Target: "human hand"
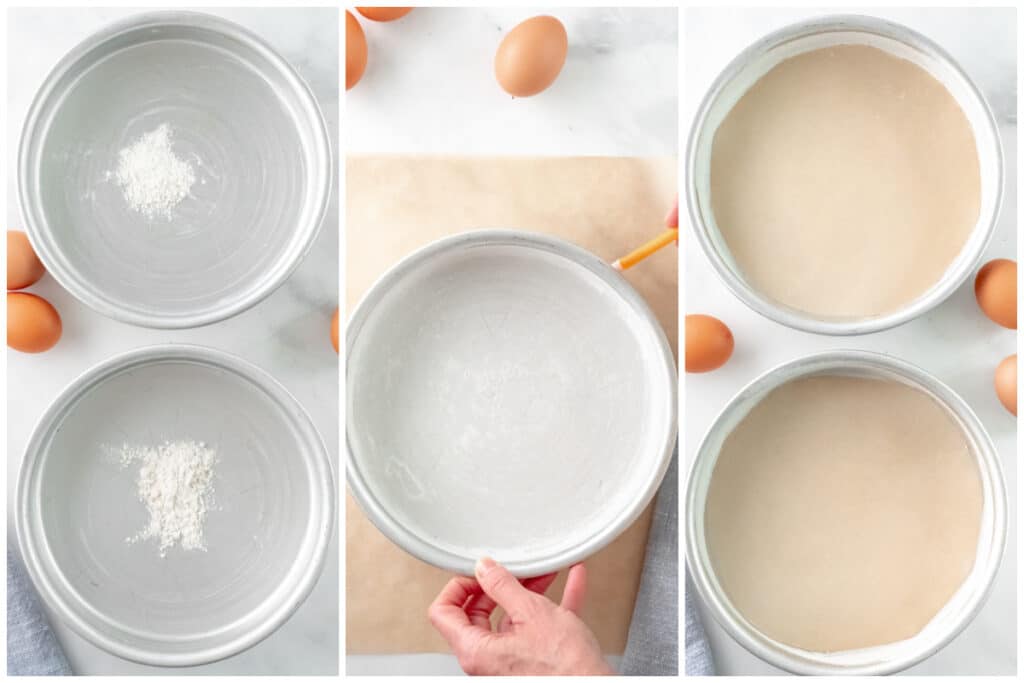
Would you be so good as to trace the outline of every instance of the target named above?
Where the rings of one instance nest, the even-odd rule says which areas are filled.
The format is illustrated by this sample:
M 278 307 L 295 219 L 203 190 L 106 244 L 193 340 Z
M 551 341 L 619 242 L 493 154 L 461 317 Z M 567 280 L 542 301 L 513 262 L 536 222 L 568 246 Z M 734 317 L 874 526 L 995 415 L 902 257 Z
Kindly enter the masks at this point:
M 581 563 L 570 567 L 561 605 L 556 604 L 543 595 L 558 575 L 554 574 L 519 581 L 506 569 L 487 557 L 476 564 L 476 578 L 456 577 L 449 581 L 427 611 L 430 621 L 446 640 L 466 673 L 473 675 L 609 675 L 615 673 L 604 659 L 595 636 L 578 616 L 583 606 L 586 590 L 586 569 Z M 492 629 L 491 614 L 499 604 L 506 612 L 496 627 Z

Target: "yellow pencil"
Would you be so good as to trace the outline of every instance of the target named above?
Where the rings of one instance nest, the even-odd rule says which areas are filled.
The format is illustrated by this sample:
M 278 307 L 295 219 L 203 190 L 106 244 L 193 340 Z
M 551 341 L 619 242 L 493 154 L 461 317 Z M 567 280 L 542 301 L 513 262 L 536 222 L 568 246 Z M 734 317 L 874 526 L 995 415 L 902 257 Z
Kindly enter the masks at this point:
M 613 268 L 623 271 L 631 267 L 667 245 L 678 240 L 678 228 L 671 228 L 666 230 L 661 234 L 628 254 L 612 263 Z

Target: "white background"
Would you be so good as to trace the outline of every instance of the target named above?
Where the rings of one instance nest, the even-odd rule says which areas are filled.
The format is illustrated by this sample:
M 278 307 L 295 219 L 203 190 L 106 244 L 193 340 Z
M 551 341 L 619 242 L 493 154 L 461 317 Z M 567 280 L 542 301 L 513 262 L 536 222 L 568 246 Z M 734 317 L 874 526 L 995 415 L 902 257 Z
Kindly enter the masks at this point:
M 999 449 L 1010 494 L 1009 544 L 991 596 L 974 622 L 946 648 L 911 670 L 911 674 L 1016 674 L 1016 597 L 1017 481 L 1015 420 L 999 403 L 993 389 L 993 370 L 1002 359 L 1016 351 L 1015 333 L 990 322 L 979 310 L 973 297 L 973 278 L 929 314 L 893 330 L 861 337 L 833 338 L 793 331 L 753 313 L 728 292 L 712 269 L 693 238 L 683 246 L 686 312 L 712 314 L 728 324 L 737 342 L 733 358 L 722 368 L 711 373 L 686 375 L 684 424 L 686 462 L 691 461 L 699 441 L 728 400 L 744 385 L 776 364 L 816 351 L 838 348 L 857 348 L 886 352 L 923 367 L 956 390 L 978 414 Z M 984 260 L 1000 257 L 1016 258 L 1016 223 L 1016 15 L 1012 9 L 958 10 L 937 9 L 875 10 L 860 8 L 848 11 L 891 19 L 917 30 L 939 43 L 959 62 L 989 100 L 999 124 L 1006 158 L 1006 193 L 999 225 Z M 701 98 L 715 77 L 737 53 L 768 32 L 802 19 L 845 10 L 766 10 L 748 9 L 689 9 L 684 16 L 684 136 Z M 742 649 L 702 610 L 719 674 L 767 674 L 779 672 Z
M 9 544 L 15 544 L 10 513 L 19 464 L 31 430 L 45 408 L 70 381 L 91 366 L 119 352 L 150 344 L 181 342 L 212 346 L 238 355 L 274 375 L 306 408 L 324 439 L 338 472 L 338 359 L 329 341 L 329 322 L 338 301 L 338 200 L 336 192 L 319 237 L 303 264 L 279 290 L 248 311 L 227 321 L 194 330 L 162 331 L 137 328 L 102 317 L 75 300 L 48 276 L 28 290 L 46 297 L 58 309 L 63 321 L 63 338 L 51 351 L 33 356 L 7 349 L 7 476 Z M 168 673 L 267 674 L 332 674 L 338 671 L 339 566 L 336 541 L 331 543 L 324 572 L 310 597 L 281 629 L 253 649 L 213 665 L 182 670 L 160 670 L 130 663 L 99 650 L 51 618 L 76 674 Z M 103 25 L 133 12 L 119 9 L 18 10 L 8 14 L 8 109 L 6 149 L 8 229 L 23 229 L 16 198 L 16 152 L 20 129 L 30 101 L 48 71 L 73 46 Z M 338 11 L 327 8 L 295 10 L 209 10 L 251 29 L 271 43 L 308 81 L 319 101 L 337 150 L 338 98 Z
M 677 150 L 678 13 L 676 9 L 419 8 L 395 23 L 375 23 L 358 16 L 368 38 L 368 65 L 362 80 L 346 94 L 343 136 L 349 153 L 480 155 L 586 155 L 673 156 Z M 551 88 L 532 98 L 513 99 L 498 86 L 493 73 L 494 53 L 503 35 L 517 23 L 537 14 L 553 14 L 566 25 L 570 49 L 564 68 Z M 347 656 L 346 673 L 442 674 L 460 672 L 451 655 Z M 409 618 L 420 618 L 427 605 L 411 605 Z

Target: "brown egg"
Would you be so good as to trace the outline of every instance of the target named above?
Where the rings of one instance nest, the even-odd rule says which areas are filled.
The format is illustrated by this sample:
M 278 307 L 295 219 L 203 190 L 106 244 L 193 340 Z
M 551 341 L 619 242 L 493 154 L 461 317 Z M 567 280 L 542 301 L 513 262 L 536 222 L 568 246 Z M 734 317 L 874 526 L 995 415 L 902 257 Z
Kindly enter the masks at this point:
M 731 357 L 734 347 L 734 338 L 728 327 L 715 317 L 701 314 L 686 315 L 685 324 L 685 367 L 687 372 L 696 373 L 707 372 L 721 367 Z
M 503 89 L 515 97 L 526 97 L 538 94 L 550 86 L 558 76 L 564 64 L 568 48 L 567 34 L 563 25 L 558 19 L 550 16 L 538 16 L 520 23 L 507 34 L 498 47 L 494 65 L 496 78 Z
M 994 382 L 997 396 L 1006 409 L 1014 415 L 1017 416 L 1017 355 L 1013 354 L 1004 359 L 996 368 Z
M 331 343 L 336 353 L 339 352 L 339 309 L 336 308 L 332 318 L 330 330 Z
M 346 72 L 346 90 L 351 89 L 362 77 L 366 67 L 368 54 L 366 38 L 362 28 L 352 13 L 346 9 Z
M 43 298 L 32 294 L 19 292 L 8 292 L 7 297 L 7 345 L 16 350 L 28 353 L 36 353 L 48 350 L 55 345 L 62 335 L 62 325 L 60 316 L 51 304 Z
M 400 19 L 412 11 L 413 7 L 356 7 L 357 11 L 363 16 L 371 20 L 381 22 L 388 22 Z
M 35 253 L 25 233 L 20 231 L 7 230 L 7 290 L 17 290 L 30 286 L 39 280 L 45 273 L 45 268 Z
M 998 324 L 1011 329 L 1017 329 L 1017 265 L 1015 261 L 1007 259 L 995 259 L 984 265 L 979 271 L 975 280 L 975 295 L 979 305 L 985 315 Z

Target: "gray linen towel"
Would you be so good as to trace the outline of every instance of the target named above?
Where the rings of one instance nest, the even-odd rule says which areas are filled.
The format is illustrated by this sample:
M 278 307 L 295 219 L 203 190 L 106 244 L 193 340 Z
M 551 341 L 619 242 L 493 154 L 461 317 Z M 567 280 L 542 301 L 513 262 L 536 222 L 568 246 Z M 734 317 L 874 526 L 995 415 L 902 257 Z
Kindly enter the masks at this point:
M 8 675 L 68 675 L 72 673 L 66 658 L 50 627 L 36 595 L 35 591 L 20 562 L 8 547 L 7 558 L 7 639 Z
M 685 675 L 690 676 L 706 676 L 715 675 L 714 665 L 708 641 L 695 605 L 694 598 L 695 591 L 687 575 L 687 589 L 685 593 L 685 615 L 686 619 L 685 632 L 686 645 L 685 660 Z
M 657 496 L 647 543 L 644 566 L 625 651 L 621 665 L 621 674 L 629 675 L 678 676 L 678 446 Z

